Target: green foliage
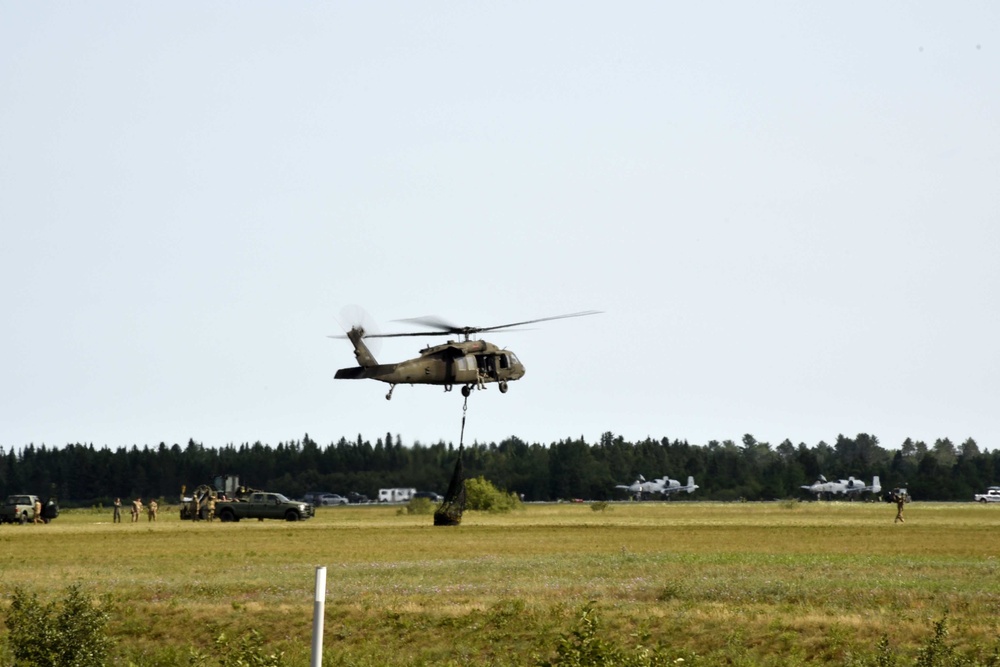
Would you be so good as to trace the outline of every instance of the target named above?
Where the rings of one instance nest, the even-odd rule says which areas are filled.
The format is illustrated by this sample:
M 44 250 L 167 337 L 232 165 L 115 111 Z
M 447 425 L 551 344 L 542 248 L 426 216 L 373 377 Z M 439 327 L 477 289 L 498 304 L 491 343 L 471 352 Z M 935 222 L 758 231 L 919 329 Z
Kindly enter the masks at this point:
M 877 474 L 884 489 L 905 485 L 917 500 L 969 500 L 972 494 L 996 482 L 995 471 L 1000 470 L 1000 448 L 982 449 L 970 438 L 958 448 L 946 437 L 929 444 L 908 440 L 883 447 L 875 436 L 862 433 L 852 438 L 838 434 L 835 444 L 793 445 L 788 439 L 775 446 L 745 434 L 740 443 L 729 441 L 696 444 L 665 438 L 630 442 L 609 432 L 592 444 L 581 438 L 529 445 L 512 436 L 498 443 L 477 443 L 465 447 L 466 469 L 535 501 L 577 498 L 600 501 L 625 497 L 614 485 L 628 482 L 640 475 L 694 475 L 701 488 L 688 500 L 749 501 L 806 497 L 800 487 L 820 476 L 869 480 Z M 217 470 L 236 470 L 247 484 L 296 497 L 313 490 L 356 491 L 375 498 L 380 487 L 447 488 L 455 456 L 453 445 L 443 442 L 427 446 L 415 441 L 404 446 L 400 437 L 388 434 L 372 443 L 359 437 L 321 445 L 308 437 L 279 443 L 210 447 L 195 443 L 110 449 L 78 444 L 55 448 L 29 446 L 7 450 L 0 458 L 0 498 L 7 493 L 47 489 L 60 499 L 63 508 L 90 507 L 97 513 L 106 512 L 115 496 L 157 498 L 165 509 L 184 484 L 191 488 L 211 480 Z
M 994 647 L 991 656 L 981 660 L 975 653 L 981 653 L 978 646 L 971 648 L 967 654 L 960 653 L 956 646 L 948 642 L 947 614 L 935 623 L 933 634 L 919 648 L 913 663 L 914 667 L 997 667 L 1000 663 L 1000 645 Z M 900 664 L 897 656 L 890 646 L 887 635 L 882 635 L 877 645 L 873 659 L 865 663 L 874 667 L 896 667 Z
M 436 506 L 429 498 L 411 498 L 405 507 L 400 509 L 400 514 L 404 513 L 410 515 L 430 515 L 434 513 Z
M 616 643 L 602 639 L 598 634 L 599 626 L 599 619 L 592 602 L 582 608 L 577 627 L 559 638 L 555 651 L 556 659 L 539 661 L 537 667 L 664 667 L 669 664 L 684 664 L 684 659 L 670 660 L 663 647 L 651 648 L 639 645 L 631 649 L 627 649 Z
M 883 634 L 878 643 L 876 649 L 876 653 L 874 661 L 874 667 L 896 667 L 897 663 L 895 654 L 890 647 L 887 635 Z
M 60 605 L 55 602 L 42 603 L 35 593 L 29 594 L 19 587 L 14 589 L 5 621 L 9 632 L 7 641 L 15 665 L 30 667 L 100 667 L 106 664 L 111 642 L 107 635 L 108 613 L 106 600 L 96 605 L 84 594 L 79 585 L 71 585 Z
M 505 513 L 515 509 L 523 508 L 521 501 L 515 493 L 506 493 L 498 489 L 489 481 L 482 476 L 465 481 L 466 499 L 466 510 L 484 511 L 496 513 Z
M 223 633 L 219 634 L 214 641 L 217 656 L 215 660 L 193 648 L 188 659 L 190 667 L 206 667 L 213 664 L 223 667 L 279 667 L 283 664 L 284 652 L 265 652 L 263 638 L 257 630 L 251 629 L 243 633 L 238 640 L 234 641 Z

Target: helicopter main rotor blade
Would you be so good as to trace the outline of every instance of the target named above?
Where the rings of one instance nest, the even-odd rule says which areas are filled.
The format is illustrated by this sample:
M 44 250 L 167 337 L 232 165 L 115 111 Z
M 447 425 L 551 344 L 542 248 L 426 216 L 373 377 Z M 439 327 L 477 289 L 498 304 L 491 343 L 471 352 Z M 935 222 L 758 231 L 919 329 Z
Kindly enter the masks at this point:
M 365 339 L 372 338 L 416 337 L 436 336 L 449 335 L 454 332 L 404 332 L 402 333 L 398 333 L 372 334 L 364 333 L 362 337 Z M 328 338 L 347 339 L 350 337 L 346 335 L 329 335 Z
M 590 310 L 580 312 L 541 318 L 518 322 L 488 327 L 476 328 L 475 331 L 478 332 L 491 331 L 535 323 L 563 319 L 586 316 L 603 313 L 603 311 Z
M 395 322 L 400 322 L 417 324 L 442 331 L 442 332 L 457 333 L 462 331 L 464 327 L 459 327 L 436 316 L 426 316 L 421 317 L 393 320 Z
M 483 332 L 488 332 L 504 329 L 519 330 L 512 328 L 535 323 L 600 314 L 604 311 L 589 310 L 578 312 L 486 327 L 480 327 L 468 326 L 462 327 L 454 325 L 438 317 L 431 316 L 394 320 L 396 322 L 404 322 L 416 324 L 439 330 L 426 332 L 374 333 L 365 333 L 364 338 L 384 338 L 405 337 L 440 336 L 458 334 L 466 337 Z M 330 336 L 338 338 L 345 338 L 348 336 Z
M 585 316 L 601 313 L 603 311 L 590 310 L 567 314 L 547 317 L 499 325 L 485 327 L 467 326 L 462 327 L 454 325 L 438 317 L 432 316 L 395 320 L 399 322 L 409 322 L 432 328 L 438 329 L 443 333 L 454 333 L 466 335 L 509 328 L 529 324 L 547 321 Z

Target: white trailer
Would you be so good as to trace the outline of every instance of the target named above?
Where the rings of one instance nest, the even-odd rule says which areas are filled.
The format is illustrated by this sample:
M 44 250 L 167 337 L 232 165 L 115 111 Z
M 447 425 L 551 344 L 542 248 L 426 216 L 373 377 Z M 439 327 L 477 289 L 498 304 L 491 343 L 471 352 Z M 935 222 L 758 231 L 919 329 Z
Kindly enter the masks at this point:
M 416 488 L 384 488 L 379 490 L 378 502 L 396 503 L 399 502 L 408 502 L 416 492 Z

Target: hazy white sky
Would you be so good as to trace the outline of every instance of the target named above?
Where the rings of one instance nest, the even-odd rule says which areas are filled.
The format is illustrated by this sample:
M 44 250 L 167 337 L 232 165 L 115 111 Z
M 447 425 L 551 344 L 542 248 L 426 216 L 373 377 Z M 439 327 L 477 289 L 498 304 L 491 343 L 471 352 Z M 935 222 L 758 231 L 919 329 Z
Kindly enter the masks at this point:
M 0 3 L 0 350 L 0 446 L 92 444 L 109 447 L 201 442 L 207 446 L 300 439 L 306 433 L 320 443 L 398 433 L 405 444 L 459 440 L 462 396 L 433 387 L 399 387 L 388 403 L 384 383 L 333 381 L 335 369 L 355 364 L 337 317 L 348 304 L 360 304 L 389 332 L 395 319 L 434 314 L 462 325 L 486 326 L 589 309 L 605 314 L 487 336 L 518 353 L 528 373 L 503 396 L 494 387 L 471 398 L 465 441 L 596 439 L 605 431 L 640 438 L 791 440 L 811 444 L 865 431 L 893 449 L 905 439 L 974 438 L 985 448 L 1000 447 L 1000 4 L 986 2 L 279 3 Z M 394 339 L 380 346 L 379 361 L 401 361 L 436 339 Z

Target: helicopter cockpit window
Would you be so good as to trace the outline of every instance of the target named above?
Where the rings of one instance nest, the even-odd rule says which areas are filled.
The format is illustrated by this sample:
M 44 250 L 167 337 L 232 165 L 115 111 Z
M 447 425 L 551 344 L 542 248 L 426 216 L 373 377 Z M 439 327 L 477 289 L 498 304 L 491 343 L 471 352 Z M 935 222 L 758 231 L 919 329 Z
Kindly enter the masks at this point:
M 509 359 L 507 354 L 500 354 L 499 357 L 499 367 L 502 369 L 508 369 L 510 366 Z
M 509 360 L 512 366 L 520 363 L 518 359 L 514 353 L 512 352 L 508 352 Z

